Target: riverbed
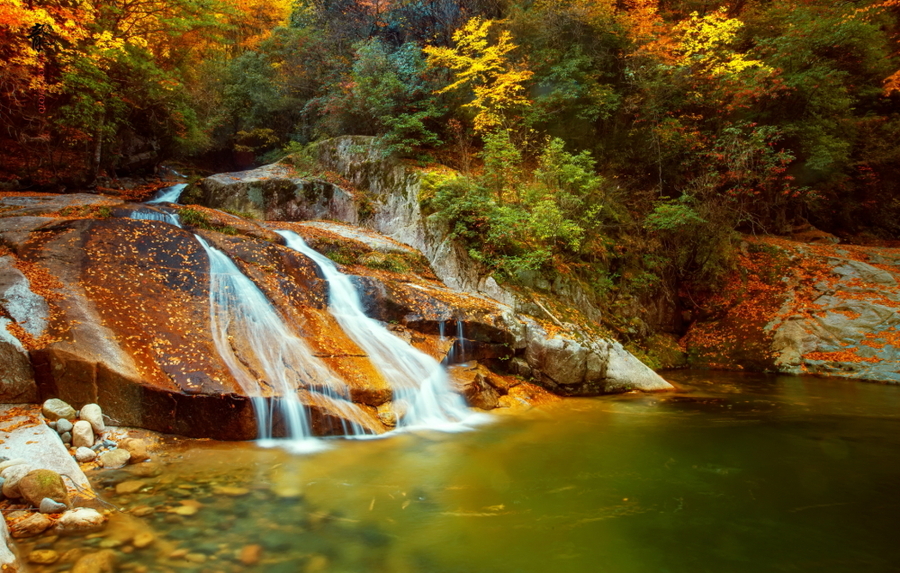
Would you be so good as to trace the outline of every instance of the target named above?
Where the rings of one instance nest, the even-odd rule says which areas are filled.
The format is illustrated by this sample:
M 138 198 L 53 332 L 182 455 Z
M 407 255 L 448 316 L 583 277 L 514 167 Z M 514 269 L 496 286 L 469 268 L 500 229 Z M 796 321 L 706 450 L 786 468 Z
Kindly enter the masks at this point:
M 90 476 L 107 502 L 116 506 L 106 531 L 91 538 L 40 538 L 23 545 L 26 549 L 53 548 L 61 554 L 108 549 L 116 552 L 120 570 L 143 572 L 480 572 L 629 572 L 900 571 L 900 549 L 896 529 L 900 508 L 900 388 L 841 379 L 679 371 L 664 374 L 681 389 L 677 392 L 571 399 L 522 414 L 493 416 L 491 421 L 464 433 L 418 432 L 371 440 L 328 440 L 323 451 L 300 455 L 254 444 L 175 440 L 156 462 Z M 51 566 L 35 566 L 34 571 L 64 571 L 72 565 L 62 560 Z

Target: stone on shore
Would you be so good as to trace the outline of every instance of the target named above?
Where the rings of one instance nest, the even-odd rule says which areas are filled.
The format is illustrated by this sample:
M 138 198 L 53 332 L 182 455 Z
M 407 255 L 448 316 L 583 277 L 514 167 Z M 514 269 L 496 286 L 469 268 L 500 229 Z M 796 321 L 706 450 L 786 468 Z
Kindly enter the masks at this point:
M 90 422 L 84 420 L 80 420 L 74 423 L 72 445 L 77 448 L 82 447 L 91 447 L 94 443 L 94 437 L 93 428 Z
M 84 406 L 80 411 L 79 416 L 81 420 L 84 420 L 90 423 L 94 432 L 98 435 L 102 434 L 105 430 L 105 423 L 104 423 L 102 411 L 99 405 L 91 403 Z
M 64 503 L 58 502 L 52 499 L 48 498 L 43 498 L 39 506 L 39 511 L 44 514 L 61 513 L 67 510 L 68 506 Z
M 33 469 L 31 465 L 27 464 L 18 464 L 7 468 L 0 473 L 0 477 L 4 479 L 2 490 L 3 495 L 9 498 L 21 498 L 21 493 L 19 486 L 19 482 Z
M 137 463 L 148 459 L 149 457 L 146 444 L 142 440 L 134 438 L 127 438 L 119 441 L 119 448 L 128 451 L 130 454 L 130 463 Z
M 21 496 L 33 506 L 40 506 L 44 499 L 48 498 L 54 501 L 68 506 L 69 502 L 68 492 L 61 476 L 55 471 L 44 469 L 37 469 L 28 473 L 20 480 L 18 485 Z
M 73 423 L 68 420 L 62 417 L 56 424 L 55 428 L 58 434 L 63 434 L 72 431 L 73 427 Z
M 98 460 L 104 468 L 117 468 L 122 467 L 128 463 L 131 458 L 131 455 L 126 449 L 117 448 L 112 450 L 108 450 L 102 453 L 98 456 Z
M 53 525 L 52 519 L 41 513 L 35 513 L 22 520 L 13 524 L 10 528 L 10 532 L 13 538 L 25 538 L 34 537 L 43 533 Z
M 86 447 L 78 447 L 75 453 L 75 459 L 80 463 L 85 463 L 93 461 L 97 458 L 97 453 L 90 448 Z
M 42 414 L 49 420 L 54 421 L 62 419 L 72 420 L 76 418 L 76 412 L 74 408 L 63 400 L 56 398 L 52 398 L 45 401 L 42 407 Z
M 103 529 L 105 522 L 105 518 L 96 510 L 88 508 L 77 508 L 68 511 L 63 514 L 56 523 L 55 528 L 56 532 L 62 534 L 76 534 L 91 533 Z

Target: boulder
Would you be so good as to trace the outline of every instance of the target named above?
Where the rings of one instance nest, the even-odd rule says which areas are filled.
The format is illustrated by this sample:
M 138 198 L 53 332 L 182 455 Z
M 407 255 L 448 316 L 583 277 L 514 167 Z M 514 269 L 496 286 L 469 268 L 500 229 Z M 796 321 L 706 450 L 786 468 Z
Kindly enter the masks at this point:
M 95 440 L 92 424 L 85 420 L 77 420 L 73 426 L 72 437 L 72 444 L 75 448 L 86 447 L 93 447 Z
M 104 468 L 117 468 L 122 467 L 128 463 L 131 458 L 129 451 L 121 448 L 117 448 L 115 449 L 108 450 L 98 455 L 98 460 Z
M 103 529 L 105 522 L 105 518 L 96 510 L 88 508 L 77 508 L 64 512 L 55 524 L 54 532 L 61 534 L 82 534 L 91 533 Z
M 106 430 L 102 411 L 99 405 L 93 403 L 84 405 L 79 412 L 79 419 L 89 422 L 95 434 L 100 435 Z
M 76 419 L 76 412 L 74 408 L 66 402 L 57 398 L 52 398 L 45 401 L 42 408 L 42 414 L 49 420 L 53 421 L 61 419 L 72 420 Z
M 15 538 L 26 538 L 38 536 L 50 528 L 53 524 L 52 520 L 42 513 L 34 513 L 24 519 L 13 524 L 10 528 L 11 535 Z
M 54 501 L 68 505 L 69 501 L 68 492 L 61 476 L 52 470 L 38 469 L 30 472 L 20 479 L 18 487 L 22 497 L 32 505 L 36 507 L 40 506 L 43 499 L 48 498 Z
M 22 495 L 19 486 L 20 481 L 33 469 L 31 465 L 24 463 L 8 467 L 1 472 L 0 475 L 3 479 L 2 494 L 8 498 L 20 498 Z

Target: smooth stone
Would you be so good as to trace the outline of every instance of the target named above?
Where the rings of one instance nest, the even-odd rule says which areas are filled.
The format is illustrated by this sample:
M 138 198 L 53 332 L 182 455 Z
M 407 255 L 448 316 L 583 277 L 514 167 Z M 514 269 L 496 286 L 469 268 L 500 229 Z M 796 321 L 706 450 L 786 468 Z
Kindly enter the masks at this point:
M 117 494 L 131 494 L 136 492 L 146 485 L 146 482 L 142 480 L 128 480 L 119 483 L 116 485 L 115 490 Z
M 4 460 L 0 465 L 0 475 L 5 470 L 10 467 L 17 465 L 25 464 L 27 462 L 23 459 L 19 458 L 8 460 Z
M 194 515 L 200 511 L 198 507 L 190 505 L 183 505 L 169 510 L 168 513 L 184 516 L 190 516 Z
M 92 426 L 88 421 L 80 420 L 75 423 L 73 429 L 73 446 L 77 448 L 80 447 L 90 447 L 94 445 L 94 435 Z
M 80 410 L 79 415 L 80 419 L 87 421 L 90 423 L 95 433 L 98 435 L 102 434 L 106 430 L 101 407 L 96 404 L 87 404 Z
M 132 545 L 138 549 L 142 549 L 147 547 L 154 543 L 156 538 L 154 534 L 149 532 L 144 532 L 136 535 L 132 540 Z
M 31 465 L 27 464 L 18 464 L 7 468 L 0 473 L 0 477 L 4 478 L 4 482 L 2 488 L 2 494 L 8 498 L 18 498 L 22 496 L 19 488 L 19 481 L 26 476 L 33 469 Z
M 10 533 L 13 538 L 25 538 L 37 536 L 41 534 L 51 527 L 53 521 L 48 517 L 41 513 L 36 513 L 10 526 Z
M 44 469 L 37 469 L 28 473 L 20 480 L 18 485 L 21 496 L 33 506 L 40 506 L 45 497 L 68 506 L 69 502 L 68 492 L 61 476 L 55 471 Z
M 39 550 L 31 551 L 28 555 L 28 561 L 32 563 L 44 565 L 52 564 L 59 560 L 59 553 L 50 549 Z
M 70 432 L 66 432 L 62 434 L 61 433 L 60 438 L 63 443 L 68 445 L 71 444 L 73 437 L 71 433 Z
M 131 462 L 135 463 L 143 461 L 149 458 L 147 447 L 145 443 L 141 440 L 133 438 L 127 438 L 119 441 L 119 448 L 126 450 L 131 454 Z
M 105 524 L 105 519 L 98 511 L 88 508 L 78 508 L 65 512 L 59 519 L 56 524 L 56 529 L 58 533 L 65 534 L 89 533 L 101 530 Z
M 101 465 L 105 468 L 118 468 L 124 466 L 129 462 L 131 455 L 127 450 L 121 449 L 115 449 L 111 450 L 108 450 L 100 454 L 98 458 Z
M 58 422 L 56 421 L 48 421 L 47 424 L 50 428 L 56 430 L 58 426 Z
M 247 495 L 250 491 L 248 488 L 231 486 L 217 486 L 213 489 L 213 493 L 227 496 L 236 497 Z
M 57 513 L 61 513 L 65 511 L 68 507 L 65 503 L 61 503 L 49 498 L 44 498 L 41 502 L 39 506 L 39 512 L 46 514 Z
M 145 517 L 152 514 L 156 512 L 155 508 L 147 506 L 140 506 L 134 508 L 130 511 L 134 516 L 139 517 Z
M 55 421 L 62 419 L 72 420 L 76 418 L 76 412 L 74 408 L 63 400 L 56 398 L 52 398 L 45 401 L 42 406 L 42 413 L 44 417 L 51 421 Z
M 71 573 L 114 573 L 116 566 L 116 555 L 111 549 L 106 549 L 95 553 L 85 555 L 78 559 L 73 568 Z
M 87 447 L 79 447 L 75 453 L 75 459 L 80 463 L 85 463 L 93 461 L 97 458 L 97 453 L 91 449 Z
M 64 418 L 63 418 L 56 422 L 56 429 L 59 434 L 62 434 L 67 432 L 71 432 L 73 428 L 73 423 Z
M 262 553 L 262 548 L 259 544 L 245 545 L 240 551 L 238 557 L 239 561 L 245 565 L 250 566 L 257 564 L 260 561 Z

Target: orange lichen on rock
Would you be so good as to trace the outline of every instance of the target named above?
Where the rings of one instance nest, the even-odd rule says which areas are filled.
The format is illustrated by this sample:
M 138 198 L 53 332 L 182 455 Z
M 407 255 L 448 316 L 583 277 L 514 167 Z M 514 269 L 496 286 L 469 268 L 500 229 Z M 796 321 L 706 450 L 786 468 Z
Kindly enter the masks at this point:
M 804 355 L 804 359 L 809 360 L 832 362 L 837 362 L 856 363 L 863 362 L 876 363 L 882 360 L 876 357 L 862 357 L 857 354 L 858 349 L 852 348 L 844 351 L 824 352 L 812 352 Z

